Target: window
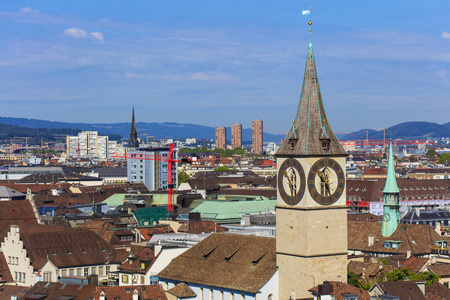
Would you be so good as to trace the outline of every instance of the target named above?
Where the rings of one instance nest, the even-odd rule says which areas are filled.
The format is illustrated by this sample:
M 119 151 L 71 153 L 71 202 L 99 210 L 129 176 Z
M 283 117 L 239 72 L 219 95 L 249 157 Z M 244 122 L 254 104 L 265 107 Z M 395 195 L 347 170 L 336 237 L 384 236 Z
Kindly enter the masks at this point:
M 89 274 L 89 268 L 84 268 L 84 277 L 87 277 Z
M 81 272 L 82 272 L 81 268 L 77 268 L 77 276 L 80 277 L 81 276 Z
M 141 262 L 141 270 L 145 270 L 145 263 Z
M 92 267 L 91 270 L 91 274 L 95 274 L 93 275 L 97 274 L 97 268 L 96 267 Z
M 128 275 L 122 275 L 122 281 L 124 284 L 128 284 Z
M 106 266 L 106 274 L 109 275 L 110 271 L 110 266 Z
M 67 274 L 67 270 L 61 270 L 61 277 L 65 277 Z
M 103 266 L 99 266 L 99 274 L 97 274 L 101 276 L 104 275 L 104 267 Z
M 141 277 L 141 280 L 140 284 L 143 285 L 145 284 L 145 276 L 141 275 L 143 276 L 139 276 Z
M 69 276 L 74 276 L 74 269 L 69 269 Z

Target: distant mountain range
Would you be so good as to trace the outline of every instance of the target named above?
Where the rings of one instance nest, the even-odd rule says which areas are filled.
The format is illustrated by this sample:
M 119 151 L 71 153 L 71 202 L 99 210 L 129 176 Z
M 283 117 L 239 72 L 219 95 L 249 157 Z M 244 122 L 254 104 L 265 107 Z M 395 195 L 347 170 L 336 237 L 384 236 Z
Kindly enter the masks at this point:
M 35 129 L 69 129 L 74 130 L 66 133 L 82 130 L 97 131 L 104 134 L 113 135 L 119 135 L 128 140 L 131 124 L 129 123 L 98 123 L 94 124 L 84 123 L 75 123 L 57 122 L 34 119 L 20 118 L 0 117 L 0 123 Z M 166 139 L 189 138 L 206 139 L 210 140 L 215 138 L 215 127 L 192 124 L 170 123 L 155 123 L 137 122 L 136 126 L 139 137 L 143 134 L 147 134 L 157 139 L 166 138 Z M 450 137 L 450 122 L 441 125 L 429 122 L 405 122 L 386 129 L 386 139 L 423 139 L 427 137 Z M 366 131 L 369 131 L 369 139 L 383 139 L 383 130 L 378 131 L 370 129 L 362 129 L 346 135 L 342 134 L 336 134 L 340 140 L 365 139 L 367 135 Z M 264 132 L 264 142 L 274 142 L 278 143 L 285 138 L 285 134 L 272 134 Z M 251 129 L 243 129 L 243 141 L 251 144 Z M 0 126 L 0 138 L 5 136 L 5 132 L 11 127 Z M 21 136 L 28 136 L 37 132 L 34 130 L 28 134 L 21 129 Z M 231 128 L 227 128 L 227 134 L 229 141 L 231 138 Z

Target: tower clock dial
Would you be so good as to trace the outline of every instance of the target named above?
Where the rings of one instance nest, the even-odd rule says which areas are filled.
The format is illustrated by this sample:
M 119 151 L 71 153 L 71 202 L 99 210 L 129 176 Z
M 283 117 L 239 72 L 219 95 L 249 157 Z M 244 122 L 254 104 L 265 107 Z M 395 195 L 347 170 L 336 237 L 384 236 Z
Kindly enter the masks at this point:
M 308 175 L 308 189 L 311 196 L 318 204 L 325 205 L 330 205 L 336 202 L 341 196 L 345 187 L 345 178 L 344 173 L 339 163 L 332 159 L 328 158 L 324 158 L 315 162 L 311 168 Z
M 300 202 L 304 194 L 305 190 L 305 174 L 303 169 L 300 163 L 296 159 L 289 158 L 284 161 L 280 166 L 277 178 L 278 184 L 278 189 L 281 197 L 286 204 L 290 205 L 294 205 Z

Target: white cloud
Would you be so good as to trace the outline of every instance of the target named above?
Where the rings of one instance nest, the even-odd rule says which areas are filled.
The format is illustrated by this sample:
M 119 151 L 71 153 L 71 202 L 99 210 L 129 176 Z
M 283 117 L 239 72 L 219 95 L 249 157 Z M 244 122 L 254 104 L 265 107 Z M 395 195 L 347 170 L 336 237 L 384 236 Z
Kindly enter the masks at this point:
M 21 7 L 20 10 L 21 13 L 39 13 L 39 10 L 32 9 L 31 7 Z
M 82 29 L 71 27 L 72 28 L 65 29 L 64 32 L 64 36 L 75 38 L 88 39 L 92 39 L 100 43 L 104 43 L 104 36 L 102 33 L 98 32 L 88 32 Z
M 87 32 L 84 30 L 77 28 L 72 27 L 64 30 L 64 35 L 69 37 L 76 38 L 84 38 L 87 36 Z
M 450 33 L 449 33 L 446 31 L 445 31 L 441 33 L 441 37 L 446 39 L 450 38 Z
M 100 43 L 103 43 L 104 41 L 104 35 L 102 33 L 98 32 L 90 32 L 89 34 L 92 38 L 96 40 Z

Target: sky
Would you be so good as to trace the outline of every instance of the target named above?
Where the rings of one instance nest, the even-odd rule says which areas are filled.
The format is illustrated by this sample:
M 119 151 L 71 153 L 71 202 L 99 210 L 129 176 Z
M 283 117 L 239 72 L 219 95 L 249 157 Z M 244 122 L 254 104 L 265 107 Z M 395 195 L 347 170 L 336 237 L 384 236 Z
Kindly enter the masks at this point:
M 378 129 L 409 121 L 449 122 L 450 73 L 450 0 L 421 1 L 415 0 L 380 1 L 220 0 L 129 0 L 25 1 L 0 1 L 0 117 L 19 117 L 68 122 L 107 123 L 130 122 L 133 102 L 136 108 L 136 122 L 171 122 L 230 127 L 234 122 L 250 129 L 252 120 L 263 119 L 265 133 L 282 134 L 289 129 L 298 105 L 309 39 L 308 17 L 300 12 L 312 7 L 312 39 L 321 90 L 327 116 L 334 131 L 347 133 L 364 128 Z

